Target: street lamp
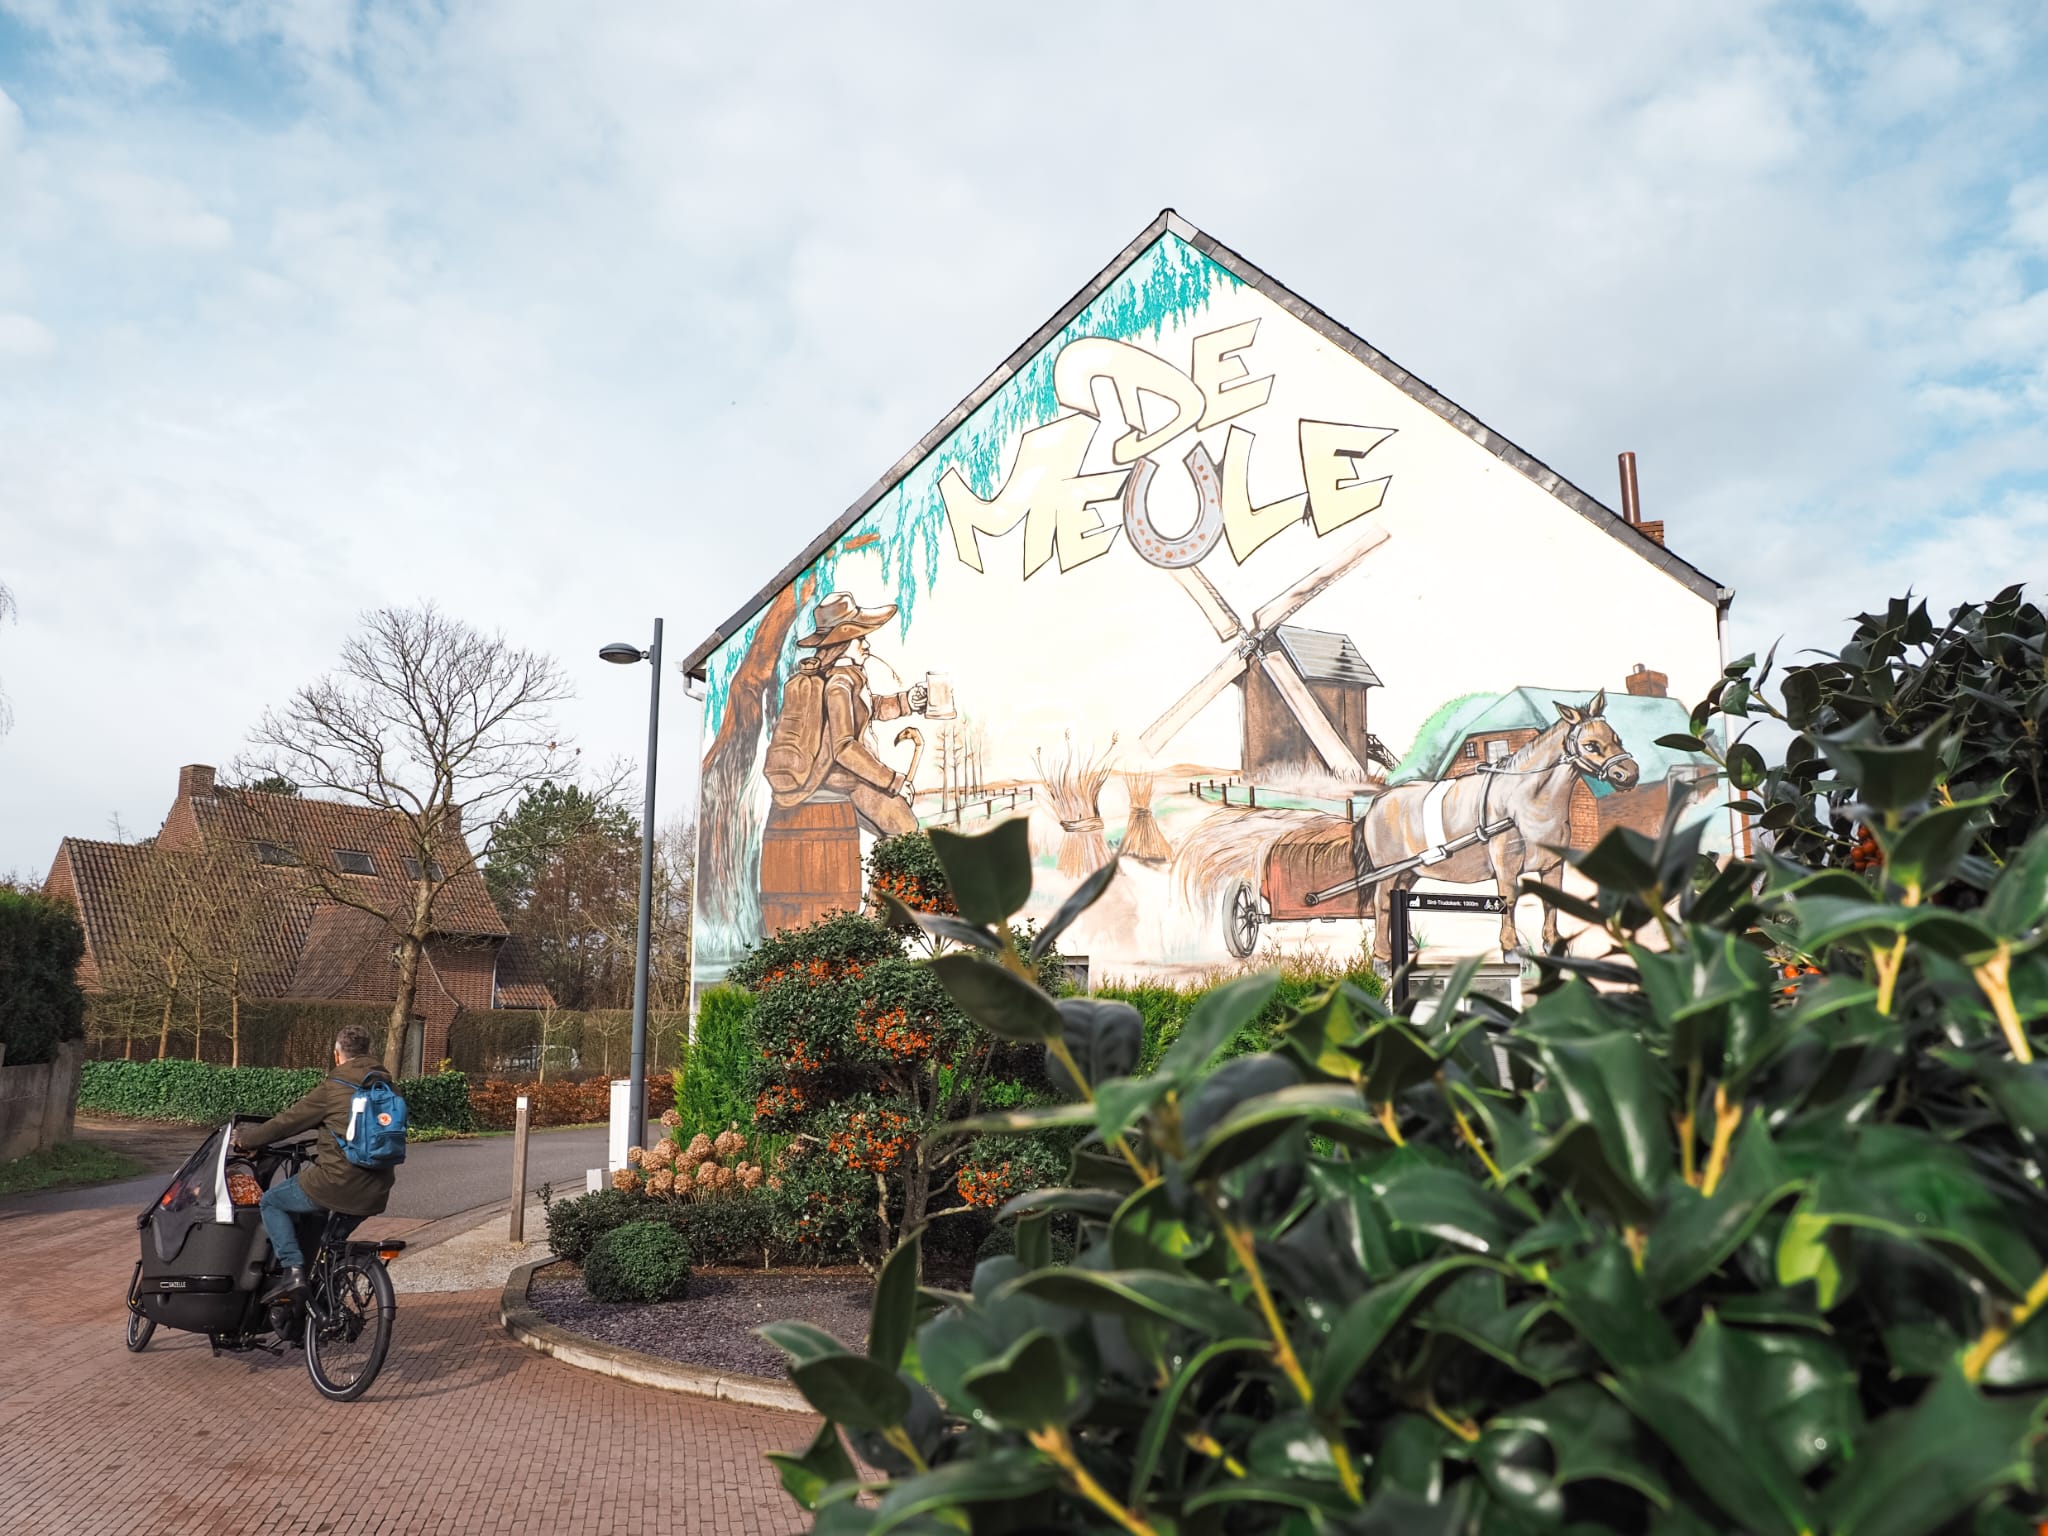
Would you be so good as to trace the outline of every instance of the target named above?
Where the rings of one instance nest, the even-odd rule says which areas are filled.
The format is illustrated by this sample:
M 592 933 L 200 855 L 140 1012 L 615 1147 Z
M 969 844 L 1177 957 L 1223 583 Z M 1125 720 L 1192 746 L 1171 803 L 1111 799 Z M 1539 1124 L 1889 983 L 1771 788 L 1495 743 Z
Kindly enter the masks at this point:
M 646 1057 L 653 862 L 655 830 L 655 793 L 661 672 L 662 619 L 654 619 L 652 643 L 647 650 L 619 641 L 604 645 L 598 653 L 601 660 L 622 665 L 651 662 L 650 702 L 645 775 L 637 941 L 629 1081 L 628 1146 L 645 1145 Z

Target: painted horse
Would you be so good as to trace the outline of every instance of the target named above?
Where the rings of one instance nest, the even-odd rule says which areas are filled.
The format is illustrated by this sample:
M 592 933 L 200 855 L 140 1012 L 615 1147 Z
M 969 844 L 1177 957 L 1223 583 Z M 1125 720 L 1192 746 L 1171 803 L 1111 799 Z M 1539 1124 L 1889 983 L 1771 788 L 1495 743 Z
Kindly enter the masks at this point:
M 1606 700 L 1603 689 L 1583 709 L 1553 700 L 1559 719 L 1507 758 L 1455 779 L 1405 783 L 1378 796 L 1352 826 L 1351 857 L 1358 884 L 1371 886 L 1374 921 L 1374 958 L 1383 966 L 1391 962 L 1389 918 L 1391 894 L 1426 877 L 1456 884 L 1495 882 L 1502 901 L 1501 944 L 1504 953 L 1521 946 L 1513 912 L 1523 874 L 1555 880 L 1563 860 L 1554 850 L 1569 843 L 1569 804 L 1579 776 L 1624 790 L 1636 786 L 1641 770 L 1611 724 L 1602 718 Z M 1542 935 L 1546 947 L 1558 941 L 1557 909 L 1546 906 Z M 1373 871 L 1407 861 L 1411 867 L 1375 880 Z

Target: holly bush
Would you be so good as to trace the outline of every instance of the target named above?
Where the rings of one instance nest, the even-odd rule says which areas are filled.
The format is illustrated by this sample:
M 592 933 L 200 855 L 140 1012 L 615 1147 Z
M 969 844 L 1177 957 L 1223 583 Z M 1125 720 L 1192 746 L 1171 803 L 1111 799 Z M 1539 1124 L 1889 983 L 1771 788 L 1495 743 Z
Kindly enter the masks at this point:
M 1768 697 L 1773 660 L 1738 662 L 1693 715 L 1695 737 L 1713 713 L 1740 719 L 1774 718 L 1796 733 L 1778 765 L 1769 767 L 1753 745 L 1738 743 L 1725 760 L 1729 778 L 1779 852 L 1811 865 L 1869 868 L 1879 859 L 1873 833 L 1848 814 L 1847 791 L 1882 775 L 1890 763 L 1912 768 L 1930 751 L 1940 757 L 1938 792 L 1944 803 L 1976 802 L 1970 857 L 1948 899 L 1970 905 L 1987 874 L 2010 858 L 2048 811 L 2048 674 L 2043 665 L 2048 619 L 2014 584 L 1984 603 L 1959 606 L 1938 626 L 1922 602 L 1894 598 L 1882 613 L 1862 615 L 1842 651 L 1787 670 L 1778 684 L 1779 702 Z M 1852 756 L 1860 764 L 1845 778 L 1838 766 Z
M 963 916 L 931 970 L 996 1040 L 1042 1046 L 1073 1101 L 979 1116 L 961 1128 L 990 1136 L 1065 1127 L 1081 1135 L 1065 1184 L 1020 1195 L 1017 1253 L 983 1261 L 966 1293 L 921 1290 L 916 1233 L 883 1266 L 864 1353 L 802 1323 L 764 1328 L 825 1425 L 804 1452 L 773 1459 L 819 1533 L 1122 1531 L 1130 1535 L 1595 1532 L 2024 1536 L 2047 1516 L 2048 1322 L 2048 1065 L 2035 1061 L 2031 1032 L 2048 1012 L 2048 829 L 2016 829 L 2002 864 L 1983 851 L 2002 804 L 1952 792 L 1959 759 L 1943 733 L 1893 747 L 1852 726 L 1816 735 L 1815 795 L 1871 831 L 1878 858 L 1859 869 L 1700 856 L 1698 827 L 1652 839 L 1619 828 L 1572 860 L 1596 894 L 1542 893 L 1598 926 L 1606 954 L 1543 957 L 1544 984 L 1522 1014 L 1468 993 L 1473 964 L 1457 971 L 1427 1023 L 1393 1015 L 1365 990 L 1340 982 L 1297 1006 L 1273 1049 L 1216 1065 L 1222 1049 L 1275 995 L 1274 977 L 1245 977 L 1203 997 L 1151 1074 L 1133 1077 L 1140 1025 L 1124 1004 L 1047 995 L 1002 933 L 1029 890 L 1029 860 L 994 837 L 939 844 Z M 1081 1229 L 1072 1261 L 1055 1263 L 1047 1222 L 1056 1213 Z

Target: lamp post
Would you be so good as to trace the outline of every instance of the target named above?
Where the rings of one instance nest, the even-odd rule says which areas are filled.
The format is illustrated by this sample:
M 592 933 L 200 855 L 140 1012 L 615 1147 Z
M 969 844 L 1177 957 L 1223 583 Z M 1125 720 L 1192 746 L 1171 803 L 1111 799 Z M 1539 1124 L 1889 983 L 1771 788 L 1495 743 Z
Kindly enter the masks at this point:
M 653 863 L 655 828 L 655 794 L 661 673 L 662 620 L 655 618 L 651 646 L 645 650 L 623 642 L 607 643 L 598 653 L 603 660 L 617 664 L 651 663 L 650 703 L 645 775 L 637 941 L 629 1079 L 628 1146 L 644 1145 L 646 1089 L 646 1058 Z

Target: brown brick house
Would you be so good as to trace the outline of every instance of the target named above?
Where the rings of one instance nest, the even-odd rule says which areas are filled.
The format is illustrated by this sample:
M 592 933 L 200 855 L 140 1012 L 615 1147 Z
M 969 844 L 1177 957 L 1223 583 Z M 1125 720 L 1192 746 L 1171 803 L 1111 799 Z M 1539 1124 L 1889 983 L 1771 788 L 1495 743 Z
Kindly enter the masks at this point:
M 396 994 L 394 930 L 380 914 L 409 911 L 420 873 L 402 819 L 372 808 L 218 785 L 213 767 L 193 764 L 179 771 L 177 796 L 153 842 L 144 845 L 66 838 L 61 844 L 44 889 L 77 905 L 87 944 L 79 979 L 89 993 L 110 990 L 166 904 L 205 908 L 209 896 L 232 884 L 240 893 L 231 940 L 240 959 L 243 997 L 316 1002 L 390 1002 Z M 426 946 L 403 1065 L 409 1073 L 443 1058 L 452 1022 L 465 1011 L 552 1006 L 552 999 L 510 934 L 482 880 L 466 844 L 457 836 L 436 859 L 444 880 L 434 900 L 434 934 Z

